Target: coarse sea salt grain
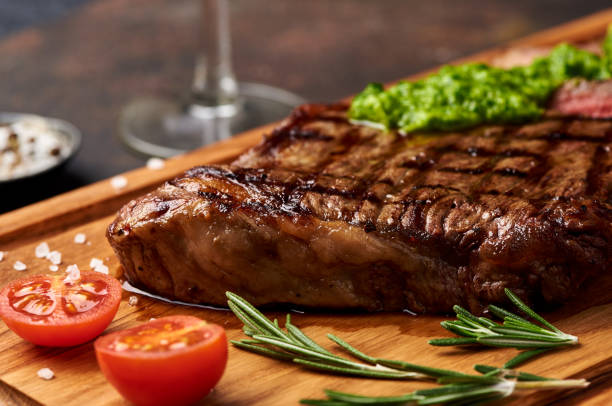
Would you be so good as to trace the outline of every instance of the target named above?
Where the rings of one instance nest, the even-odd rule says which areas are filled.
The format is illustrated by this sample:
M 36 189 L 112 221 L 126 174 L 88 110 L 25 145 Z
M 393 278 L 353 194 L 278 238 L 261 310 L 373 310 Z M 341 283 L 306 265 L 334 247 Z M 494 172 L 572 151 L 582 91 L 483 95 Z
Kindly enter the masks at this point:
M 23 271 L 27 269 L 27 267 L 24 263 L 20 261 L 16 261 L 13 266 L 14 269 L 18 271 Z
M 95 257 L 91 259 L 89 265 L 92 268 L 94 268 L 99 265 L 103 265 L 103 261 Z
M 110 182 L 112 187 L 116 190 L 124 189 L 127 185 L 127 179 L 123 176 L 114 176 L 116 177 L 111 178 Z
M 165 162 L 164 160 L 159 158 L 154 157 L 147 160 L 146 167 L 151 170 L 159 170 L 164 168 L 165 166 Z
M 138 302 L 138 297 L 136 296 L 130 296 L 128 300 L 128 304 L 131 306 L 135 306 Z
M 50 265 L 49 268 L 49 270 L 54 272 L 58 271 L 59 267 L 56 265 Z
M 64 278 L 64 283 L 68 283 L 71 284 L 80 279 L 80 271 L 77 265 L 73 264 L 74 265 L 69 265 L 66 270 L 67 275 L 65 279 Z
M 4 251 L 0 251 L 0 261 L 2 261 L 4 259 L 5 253 Z
M 104 265 L 103 261 L 97 258 L 92 258 L 89 265 L 94 271 L 106 274 L 110 273 L 109 272 L 109 268 L 105 265 Z
M 47 255 L 47 259 L 53 264 L 56 265 L 60 265 L 62 261 L 62 254 L 58 251 L 52 251 Z
M 49 245 L 45 242 L 41 242 L 35 249 L 35 256 L 38 258 L 43 258 L 47 257 L 50 252 Z
M 84 244 L 86 240 L 86 235 L 83 233 L 77 233 L 74 237 L 74 243 L 79 244 Z
M 47 368 L 43 368 L 37 371 L 38 378 L 39 377 L 45 380 L 50 380 L 54 378 L 54 373 L 51 369 Z

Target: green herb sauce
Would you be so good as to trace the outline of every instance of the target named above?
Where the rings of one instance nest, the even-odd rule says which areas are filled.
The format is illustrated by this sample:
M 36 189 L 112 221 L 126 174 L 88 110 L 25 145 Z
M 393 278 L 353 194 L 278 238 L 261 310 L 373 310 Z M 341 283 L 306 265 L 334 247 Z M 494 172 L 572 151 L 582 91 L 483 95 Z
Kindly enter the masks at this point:
M 416 82 L 402 82 L 386 90 L 378 83 L 370 84 L 354 98 L 349 110 L 349 117 L 354 120 L 375 123 L 389 129 L 397 129 L 406 133 L 418 130 L 443 131 L 459 129 L 486 123 L 516 123 L 534 120 L 543 114 L 545 104 L 553 91 L 570 78 L 607 79 L 612 78 L 612 24 L 603 43 L 603 56 L 599 56 L 566 44 L 557 45 L 547 56 L 536 59 L 528 66 L 503 69 L 489 66 L 482 63 L 473 63 L 456 66 L 444 66 L 436 73 Z

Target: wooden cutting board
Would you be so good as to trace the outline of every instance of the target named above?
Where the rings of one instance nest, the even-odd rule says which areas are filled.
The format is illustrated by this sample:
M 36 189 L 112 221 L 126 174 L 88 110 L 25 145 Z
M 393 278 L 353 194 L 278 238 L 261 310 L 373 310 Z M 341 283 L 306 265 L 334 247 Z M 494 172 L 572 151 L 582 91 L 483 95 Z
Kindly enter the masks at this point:
M 109 181 L 103 181 L 0 216 L 0 250 L 8 252 L 0 265 L 0 284 L 27 275 L 49 272 L 49 261 L 35 257 L 34 250 L 37 244 L 46 240 L 51 249 L 62 252 L 61 273 L 69 263 L 86 269 L 92 257 L 101 258 L 115 273 L 119 271 L 118 263 L 103 234 L 117 209 L 130 200 L 195 165 L 227 162 L 258 141 L 271 125 L 167 161 L 164 169 L 155 171 L 144 168 L 126 173 L 127 187 L 118 192 L 113 189 Z M 1 322 L 0 330 L 0 403 L 11 405 L 38 404 L 65 406 L 76 405 L 123 405 L 127 404 L 105 379 L 97 367 L 91 343 L 68 349 L 55 349 L 36 347 L 20 339 Z M 448 336 L 438 323 L 444 318 L 403 314 L 294 314 L 292 319 L 317 341 L 326 342 L 325 333 L 334 333 L 371 355 L 469 372 L 475 363 L 500 365 L 515 354 L 515 350 L 466 350 L 438 348 L 427 345 L 428 338 Z M 546 315 L 564 331 L 579 336 L 581 345 L 527 364 L 522 369 L 533 373 L 560 378 L 588 378 L 592 383 L 588 390 L 532 393 L 515 398 L 509 403 L 518 405 L 567 404 L 603 405 L 612 403 L 612 351 L 608 345 L 612 338 L 612 304 L 600 299 L 612 289 L 612 284 L 598 284 L 578 301 Z M 230 348 L 227 370 L 219 385 L 202 403 L 210 405 L 295 405 L 301 398 L 321 398 L 325 388 L 375 395 L 394 395 L 425 387 L 425 383 L 406 381 L 385 381 L 327 376 Z M 107 331 L 123 329 L 162 315 L 192 314 L 224 326 L 230 339 L 242 338 L 241 325 L 230 312 L 173 305 L 138 295 L 138 303 L 132 306 L 127 303 L 132 293 L 125 292 L 117 316 Z M 612 9 L 531 36 L 500 48 L 478 54 L 457 62 L 470 60 L 489 61 L 511 48 L 527 46 L 547 46 L 563 41 L 579 42 L 592 40 L 602 36 L 608 23 L 612 22 Z M 45 366 L 55 371 L 55 378 L 49 381 L 40 380 L 35 373 Z M 74 237 L 78 232 L 87 235 L 87 244 L 75 244 Z M 12 264 L 19 259 L 27 265 L 27 271 L 15 271 Z M 327 342 L 327 347 L 334 350 L 334 344 Z

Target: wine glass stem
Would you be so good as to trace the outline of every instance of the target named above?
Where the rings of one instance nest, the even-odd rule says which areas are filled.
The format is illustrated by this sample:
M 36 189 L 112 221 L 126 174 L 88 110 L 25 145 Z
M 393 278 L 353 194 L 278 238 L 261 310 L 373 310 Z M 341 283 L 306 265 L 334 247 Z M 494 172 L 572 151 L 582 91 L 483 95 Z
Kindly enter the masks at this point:
M 229 23 L 229 5 L 228 0 L 201 0 L 200 49 L 196 64 L 194 79 L 192 87 L 192 95 L 195 103 L 206 106 L 218 106 L 235 104 L 237 99 L 237 83 L 232 69 L 231 54 L 231 39 Z

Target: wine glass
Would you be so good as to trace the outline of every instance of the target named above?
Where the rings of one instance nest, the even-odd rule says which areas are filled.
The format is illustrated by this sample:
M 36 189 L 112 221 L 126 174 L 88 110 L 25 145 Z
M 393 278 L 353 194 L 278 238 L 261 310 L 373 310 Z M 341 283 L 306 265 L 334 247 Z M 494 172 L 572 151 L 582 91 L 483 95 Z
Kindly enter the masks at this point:
M 168 99 L 153 97 L 143 97 L 132 101 L 122 109 L 119 121 L 120 138 L 130 148 L 140 153 L 151 156 L 168 157 L 183 153 L 255 127 L 281 119 L 287 116 L 294 107 L 305 102 L 301 97 L 282 89 L 262 84 L 237 82 L 232 69 L 228 0 L 202 0 L 201 33 L 201 45 L 200 54 L 197 59 L 192 87 L 185 97 L 176 99 Z

